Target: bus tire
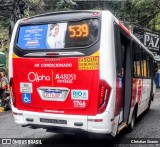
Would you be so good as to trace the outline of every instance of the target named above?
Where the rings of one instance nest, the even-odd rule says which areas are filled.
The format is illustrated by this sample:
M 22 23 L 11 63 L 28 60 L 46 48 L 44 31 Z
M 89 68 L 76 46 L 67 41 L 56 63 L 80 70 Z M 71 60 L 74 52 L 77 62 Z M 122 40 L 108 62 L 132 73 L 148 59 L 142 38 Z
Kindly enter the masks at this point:
M 128 127 L 128 132 L 131 132 L 133 129 L 135 125 L 136 119 L 136 109 L 134 109 L 131 119 L 131 122 Z

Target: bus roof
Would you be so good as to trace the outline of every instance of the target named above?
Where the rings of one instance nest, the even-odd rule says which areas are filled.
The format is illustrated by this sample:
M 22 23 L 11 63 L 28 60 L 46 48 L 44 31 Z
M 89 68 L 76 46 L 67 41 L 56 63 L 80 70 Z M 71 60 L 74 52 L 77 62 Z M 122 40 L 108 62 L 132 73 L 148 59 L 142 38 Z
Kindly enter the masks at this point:
M 33 18 L 46 16 L 58 14 L 72 13 L 78 13 L 85 12 L 83 13 L 87 12 L 85 13 L 92 12 L 101 12 L 101 10 L 73 10 L 75 11 L 72 10 L 70 11 L 62 11 L 54 12 L 50 12 L 42 14 L 37 15 L 27 18 L 28 19 L 32 19 Z

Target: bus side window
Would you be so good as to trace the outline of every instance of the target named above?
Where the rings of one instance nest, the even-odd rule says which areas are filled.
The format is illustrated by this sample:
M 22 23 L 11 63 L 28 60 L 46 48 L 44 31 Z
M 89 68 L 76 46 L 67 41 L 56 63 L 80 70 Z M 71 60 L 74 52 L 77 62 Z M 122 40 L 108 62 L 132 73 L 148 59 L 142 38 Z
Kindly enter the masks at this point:
M 150 71 L 151 73 L 150 68 L 150 57 L 147 53 L 146 59 L 146 63 L 147 73 L 147 77 L 151 77 Z
M 133 66 L 132 64 L 133 70 L 133 76 L 135 77 L 139 76 L 137 74 L 137 62 L 136 58 L 137 60 L 136 55 L 135 43 L 133 41 L 132 43 L 132 54 Z
M 150 64 L 151 68 L 150 66 L 151 72 L 151 76 L 154 80 L 155 76 L 155 75 L 158 69 L 158 65 L 154 60 L 154 59 L 150 57 Z
M 154 77 L 155 75 L 158 70 L 158 64 L 155 60 L 154 62 L 154 71 L 153 69 L 154 73 Z
M 145 50 L 142 49 L 141 52 L 141 64 L 143 75 L 142 73 L 143 77 L 147 77 L 148 76 L 147 71 L 147 64 L 146 66 L 147 60 L 147 52 L 146 54 Z
M 136 61 L 137 75 L 139 77 L 141 77 L 142 74 L 141 69 L 141 53 L 138 45 L 136 44 L 135 43 L 136 57 Z
M 114 24 L 114 31 L 115 45 L 115 50 L 116 64 L 116 68 L 117 74 L 118 76 L 122 76 L 122 59 L 121 52 L 122 54 L 121 49 L 121 44 L 120 40 L 121 40 L 119 27 L 118 26 L 117 24 Z
M 144 66 L 145 76 L 148 77 L 149 75 L 148 74 L 147 61 L 148 55 L 145 51 L 144 58 Z
M 124 72 L 125 62 L 125 47 L 122 43 L 121 46 L 121 55 L 122 69 L 122 78 L 124 76 Z
M 126 54 L 127 48 L 130 42 L 128 38 L 121 32 L 120 34 L 121 44 L 121 52 L 120 50 L 121 56 L 121 60 L 120 60 L 122 67 L 122 76 L 123 78 L 126 68 L 125 70 L 126 66 Z

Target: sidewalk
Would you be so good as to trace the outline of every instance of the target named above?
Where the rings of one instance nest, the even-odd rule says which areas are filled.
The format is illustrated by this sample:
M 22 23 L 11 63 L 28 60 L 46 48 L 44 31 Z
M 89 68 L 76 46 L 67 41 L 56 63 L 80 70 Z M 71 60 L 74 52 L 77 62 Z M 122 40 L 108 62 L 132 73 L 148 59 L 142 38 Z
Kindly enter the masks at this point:
M 160 94 L 160 88 L 156 88 L 155 94 Z

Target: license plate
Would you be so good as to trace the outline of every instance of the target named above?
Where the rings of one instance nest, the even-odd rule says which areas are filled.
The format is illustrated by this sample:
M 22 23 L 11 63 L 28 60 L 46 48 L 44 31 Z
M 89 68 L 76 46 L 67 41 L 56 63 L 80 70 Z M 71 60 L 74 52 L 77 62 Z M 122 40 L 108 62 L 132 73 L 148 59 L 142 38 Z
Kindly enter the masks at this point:
M 66 120 L 62 120 L 52 119 L 40 118 L 40 122 L 49 123 L 62 124 L 67 124 L 67 121 Z
M 45 90 L 44 95 L 45 98 L 62 98 L 62 92 L 58 90 Z

